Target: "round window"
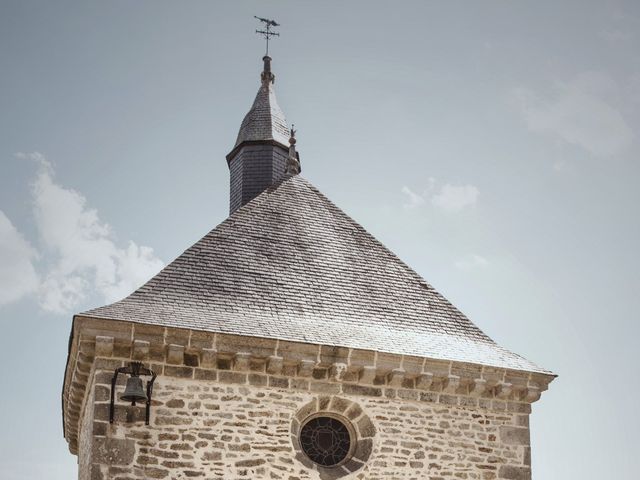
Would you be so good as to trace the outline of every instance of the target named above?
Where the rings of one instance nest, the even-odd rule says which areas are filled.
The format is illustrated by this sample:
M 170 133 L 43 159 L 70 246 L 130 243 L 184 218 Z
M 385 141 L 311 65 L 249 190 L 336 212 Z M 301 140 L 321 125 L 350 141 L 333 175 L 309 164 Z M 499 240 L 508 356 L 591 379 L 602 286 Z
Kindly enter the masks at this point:
M 327 416 L 316 416 L 307 421 L 301 428 L 299 438 L 302 449 L 307 456 L 314 462 L 322 466 L 329 467 L 336 466 L 342 463 L 347 458 L 351 451 L 352 443 L 352 438 L 350 430 L 344 423 L 336 418 Z

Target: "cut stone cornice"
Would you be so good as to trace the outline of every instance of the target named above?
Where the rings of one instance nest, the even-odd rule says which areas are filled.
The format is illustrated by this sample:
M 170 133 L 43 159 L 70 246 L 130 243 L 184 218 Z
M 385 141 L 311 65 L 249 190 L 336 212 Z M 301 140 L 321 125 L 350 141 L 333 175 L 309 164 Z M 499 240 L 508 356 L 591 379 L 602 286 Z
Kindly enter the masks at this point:
M 80 418 L 94 374 L 102 372 L 110 376 L 115 368 L 122 366 L 133 359 L 144 362 L 159 374 L 158 381 L 165 377 L 250 385 L 269 386 L 300 391 L 321 391 L 334 394 L 398 398 L 408 401 L 438 403 L 463 407 L 529 414 L 531 403 L 537 401 L 555 375 L 404 355 L 384 353 L 366 350 L 164 327 L 75 316 L 62 398 L 64 432 L 72 453 L 77 453 Z

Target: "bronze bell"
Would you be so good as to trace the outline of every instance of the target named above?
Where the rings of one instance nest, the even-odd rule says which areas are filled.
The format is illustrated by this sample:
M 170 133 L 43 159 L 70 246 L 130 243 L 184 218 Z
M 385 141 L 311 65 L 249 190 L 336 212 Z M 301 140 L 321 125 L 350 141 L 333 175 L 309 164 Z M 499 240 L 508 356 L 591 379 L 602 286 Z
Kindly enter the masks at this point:
M 120 399 L 126 401 L 130 401 L 134 406 L 138 402 L 145 402 L 147 399 L 147 397 L 143 387 L 143 382 L 141 378 L 136 376 L 132 376 L 127 379 L 126 387 L 124 392 Z

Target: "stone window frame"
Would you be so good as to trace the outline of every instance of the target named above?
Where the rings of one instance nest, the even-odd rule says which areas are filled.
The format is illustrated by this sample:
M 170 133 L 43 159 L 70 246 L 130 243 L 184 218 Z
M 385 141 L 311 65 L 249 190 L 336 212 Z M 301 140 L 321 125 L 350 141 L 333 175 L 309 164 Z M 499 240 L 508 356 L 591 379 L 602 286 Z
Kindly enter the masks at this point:
M 333 480 L 351 474 L 365 466 L 373 450 L 373 442 L 376 432 L 375 426 L 357 402 L 337 396 L 322 396 L 314 399 L 300 408 L 294 416 L 291 423 L 291 439 L 295 453 L 295 458 L 306 467 L 317 471 L 322 480 Z M 322 466 L 312 461 L 303 450 L 299 438 L 300 429 L 311 419 L 324 416 L 331 417 L 343 422 L 349 431 L 351 438 L 351 443 L 349 453 L 339 464 L 332 466 Z

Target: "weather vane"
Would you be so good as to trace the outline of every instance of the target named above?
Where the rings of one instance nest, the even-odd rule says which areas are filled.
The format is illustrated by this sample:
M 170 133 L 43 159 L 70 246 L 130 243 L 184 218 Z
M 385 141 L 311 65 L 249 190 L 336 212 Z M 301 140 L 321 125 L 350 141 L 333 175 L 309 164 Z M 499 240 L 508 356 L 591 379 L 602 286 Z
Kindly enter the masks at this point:
M 266 54 L 268 57 L 269 49 L 269 43 L 270 37 L 275 36 L 279 36 L 279 33 L 271 30 L 272 26 L 273 27 L 281 26 L 276 21 L 256 16 L 253 17 L 265 24 L 265 29 L 261 30 L 257 29 L 256 33 L 262 34 L 266 41 Z

